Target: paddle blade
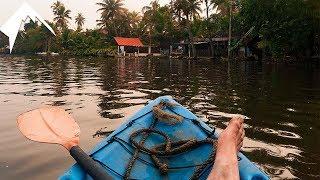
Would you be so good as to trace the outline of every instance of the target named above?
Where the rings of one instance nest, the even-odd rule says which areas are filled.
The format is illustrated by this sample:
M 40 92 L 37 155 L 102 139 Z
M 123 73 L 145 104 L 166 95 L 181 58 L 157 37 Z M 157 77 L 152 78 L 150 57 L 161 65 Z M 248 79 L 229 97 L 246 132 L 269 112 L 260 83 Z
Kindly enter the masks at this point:
M 56 107 L 46 107 L 34 110 L 33 110 L 20 115 L 17 119 L 18 128 L 24 136 L 31 140 L 39 142 L 46 143 L 58 144 L 62 145 L 69 150 L 74 146 L 79 144 L 80 127 L 70 115 L 63 109 Z

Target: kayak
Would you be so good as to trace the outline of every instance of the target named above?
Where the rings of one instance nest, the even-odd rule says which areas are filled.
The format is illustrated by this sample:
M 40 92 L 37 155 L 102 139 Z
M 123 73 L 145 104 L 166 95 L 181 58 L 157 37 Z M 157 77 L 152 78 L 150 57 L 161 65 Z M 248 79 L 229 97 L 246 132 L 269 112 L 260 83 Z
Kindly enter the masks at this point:
M 197 172 L 197 179 L 206 179 L 211 171 L 213 164 L 208 162 L 214 151 L 214 146 L 209 143 L 202 143 L 210 139 L 218 139 L 218 133 L 207 125 L 200 119 L 180 104 L 173 100 L 171 96 L 164 96 L 151 101 L 116 130 L 101 142 L 91 151 L 90 156 L 104 167 L 108 174 L 114 179 L 151 179 L 155 180 L 166 179 L 194 179 Z M 240 178 L 244 180 L 266 180 L 270 178 L 244 155 L 240 152 L 238 155 Z M 91 178 L 78 164 L 74 164 L 72 167 L 59 177 L 60 180 L 86 180 Z M 163 107 L 163 111 L 177 117 L 181 117 L 181 122 L 171 123 L 155 120 L 159 116 L 155 114 L 154 107 L 164 102 L 174 105 L 168 107 Z M 196 146 L 190 145 L 191 148 L 179 153 L 174 153 L 178 148 L 169 152 L 167 149 L 168 142 L 188 142 L 190 139 L 201 143 Z M 161 156 L 159 162 L 155 161 L 153 156 L 156 151 Z M 132 158 L 137 150 L 137 148 L 141 148 L 135 160 Z M 150 134 L 146 133 L 146 129 L 152 129 L 153 130 Z M 141 132 L 140 136 L 134 132 Z M 128 164 L 133 161 L 129 169 Z

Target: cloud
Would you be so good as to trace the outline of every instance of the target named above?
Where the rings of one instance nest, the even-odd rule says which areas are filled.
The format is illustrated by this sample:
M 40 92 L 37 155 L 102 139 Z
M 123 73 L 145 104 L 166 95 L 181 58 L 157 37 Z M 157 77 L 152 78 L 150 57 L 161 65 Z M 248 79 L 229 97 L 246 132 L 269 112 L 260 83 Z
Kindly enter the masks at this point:
M 0 27 L 0 31 L 4 33 L 5 35 L 9 37 L 9 42 L 10 52 L 11 54 L 16 38 L 22 23 L 24 24 L 29 17 L 34 23 L 37 20 L 43 24 L 49 30 L 55 35 L 54 31 L 53 30 L 41 16 L 35 11 L 25 2 L 24 2 L 20 8 Z

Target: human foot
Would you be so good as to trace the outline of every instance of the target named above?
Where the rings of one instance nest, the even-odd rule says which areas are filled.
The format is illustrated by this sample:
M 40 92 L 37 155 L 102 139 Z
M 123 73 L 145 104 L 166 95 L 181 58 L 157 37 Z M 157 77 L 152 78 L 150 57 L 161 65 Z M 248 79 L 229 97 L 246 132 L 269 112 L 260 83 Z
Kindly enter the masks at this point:
M 224 179 L 222 180 L 228 179 L 233 180 L 240 179 L 239 174 L 237 155 L 237 153 L 240 149 L 242 147 L 243 141 L 245 134 L 243 124 L 243 118 L 235 117 L 230 122 L 226 129 L 221 133 L 218 139 L 218 143 L 216 151 L 216 157 L 213 169 L 210 174 L 208 178 L 209 180 Z
M 235 117 L 233 118 L 232 118 L 227 127 L 220 135 L 218 139 L 218 146 L 217 150 L 227 148 L 236 149 L 234 150 L 239 151 L 241 148 L 243 144 L 243 141 L 245 134 L 243 123 L 244 122 L 243 118 L 239 117 Z

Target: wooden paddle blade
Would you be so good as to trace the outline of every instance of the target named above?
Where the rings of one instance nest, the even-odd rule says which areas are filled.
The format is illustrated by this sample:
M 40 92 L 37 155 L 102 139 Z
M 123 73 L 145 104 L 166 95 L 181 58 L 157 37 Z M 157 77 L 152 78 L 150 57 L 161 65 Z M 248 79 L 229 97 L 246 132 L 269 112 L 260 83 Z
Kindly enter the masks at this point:
M 29 139 L 35 141 L 45 143 L 59 144 L 62 145 L 69 150 L 74 146 L 78 145 L 79 143 L 80 127 L 71 116 L 64 109 L 56 107 L 45 107 L 39 109 L 33 110 L 20 115 L 17 119 L 17 123 L 21 133 Z

